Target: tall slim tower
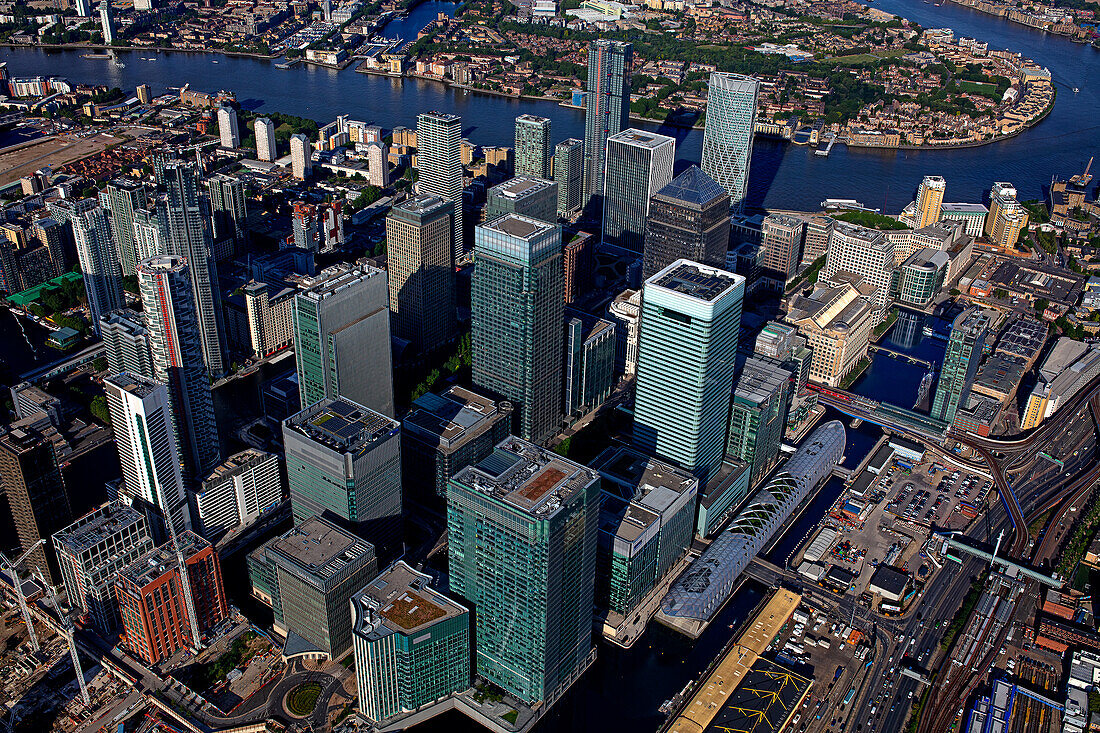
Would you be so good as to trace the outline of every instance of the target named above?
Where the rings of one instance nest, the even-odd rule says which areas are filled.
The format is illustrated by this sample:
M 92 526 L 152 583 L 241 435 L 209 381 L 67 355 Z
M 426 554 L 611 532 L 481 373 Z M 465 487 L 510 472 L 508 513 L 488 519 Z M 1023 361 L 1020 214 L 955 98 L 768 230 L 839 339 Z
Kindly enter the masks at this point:
M 713 72 L 709 78 L 707 108 L 702 148 L 701 169 L 719 183 L 730 195 L 732 209 L 741 211 L 746 196 L 753 143 L 759 88 L 759 82 L 753 78 L 731 73 Z
M 453 245 L 455 262 L 460 260 L 466 252 L 463 233 L 463 176 L 461 156 L 461 118 L 456 115 L 438 112 L 431 112 L 418 115 L 416 135 L 418 159 L 418 193 L 432 195 L 454 204 L 453 225 Z
M 328 267 L 314 278 L 302 282 L 303 290 L 296 294 L 294 302 L 294 344 L 302 407 L 307 407 L 323 399 L 342 397 L 388 416 L 394 415 L 390 336 L 389 293 L 385 271 L 368 265 Z
M 915 228 L 919 229 L 940 221 L 941 210 L 945 191 L 945 180 L 940 176 L 924 176 L 918 190 L 916 203 L 915 222 Z
M 240 135 L 236 110 L 228 106 L 223 106 L 218 109 L 217 116 L 220 140 L 222 148 L 236 149 L 240 147 Z
M 646 222 L 652 197 L 672 180 L 675 155 L 675 139 L 667 136 L 633 129 L 629 129 L 607 138 L 606 161 L 603 194 L 603 244 L 619 247 L 639 254 L 643 253 Z
M 254 131 L 258 160 L 262 161 L 271 162 L 276 159 L 277 154 L 274 123 L 268 117 L 260 117 L 255 120 L 254 127 Z
M 550 437 L 558 430 L 561 420 L 561 390 L 563 347 L 564 287 L 560 227 L 517 214 L 508 214 L 475 229 L 475 267 L 471 288 L 473 359 L 473 383 L 516 403 L 519 416 L 519 435 L 525 439 L 538 442 Z
M 517 117 L 515 121 L 515 133 L 514 148 L 515 172 L 516 176 L 525 174 L 538 178 L 546 179 L 550 177 L 551 161 L 551 121 L 547 118 L 525 114 Z
M 644 239 L 643 276 L 647 278 L 681 258 L 724 269 L 729 240 L 729 197 L 725 190 L 696 166 L 691 166 L 652 196 Z
M 127 373 L 123 373 L 106 378 L 104 384 L 124 482 L 123 494 L 138 501 L 142 509 L 153 509 L 153 515 L 166 524 L 169 517 L 176 532 L 190 528 L 190 518 L 173 425 L 173 413 L 169 389 L 164 384 Z
M 221 301 L 216 266 L 212 253 L 212 238 L 208 223 L 209 213 L 207 204 L 199 195 L 199 173 L 195 164 L 176 160 L 164 166 L 163 173 L 167 196 L 158 202 L 158 216 L 167 236 L 167 250 L 170 255 L 186 258 L 185 268 L 190 277 L 202 354 L 207 369 L 213 376 L 219 376 L 225 372 L 224 359 L 225 348 Z
M 730 431 L 727 453 L 751 465 L 750 485 L 754 487 L 763 481 L 778 462 L 780 447 L 787 421 L 791 373 L 775 359 L 754 356 L 747 359 L 735 381 L 730 410 Z
M 585 171 L 581 206 L 585 206 L 593 195 L 600 194 L 604 191 L 603 179 L 605 164 L 605 156 L 608 138 L 629 127 L 630 79 L 633 58 L 632 44 L 600 39 L 589 44 L 588 59 L 588 81 L 586 103 Z
M 87 297 L 90 320 L 94 327 L 98 331 L 100 317 L 124 305 L 118 257 L 107 216 L 101 207 L 97 206 L 88 211 L 75 215 L 71 221 L 75 243 Z
M 930 416 L 952 423 L 959 408 L 965 407 L 982 355 L 985 341 L 988 335 L 989 317 L 977 308 L 971 308 L 960 314 L 953 322 L 947 347 L 937 384 Z
M 102 35 L 104 44 L 111 45 L 115 39 L 115 27 L 112 15 L 110 0 L 103 0 L 99 6 L 99 11 Z
M 191 289 L 192 280 L 186 260 L 178 256 L 166 255 L 147 259 L 139 263 L 137 269 L 138 282 L 146 318 L 155 380 L 166 385 L 171 403 L 171 416 L 175 425 L 176 440 L 190 480 L 200 480 L 222 461 L 209 380 L 202 356 L 201 334 Z
M 292 175 L 299 180 L 305 180 L 309 178 L 312 172 L 312 147 L 308 137 L 303 134 L 299 133 L 291 136 L 290 141 L 290 146 L 292 165 Z
M 483 461 L 460 471 L 450 482 L 447 489 L 450 588 L 476 605 L 476 673 L 529 704 L 554 701 L 584 672 L 592 658 L 592 606 L 594 597 L 601 481 L 597 472 L 518 438 L 507 438 Z
M 142 183 L 130 178 L 117 178 L 108 182 L 106 188 L 110 211 L 111 229 L 118 252 L 122 274 L 126 276 L 134 276 L 136 264 L 140 258 L 136 256 L 134 240 L 134 215 L 136 211 L 145 209 L 147 204 L 146 191 Z
M 558 215 L 567 215 L 579 209 L 582 204 L 582 200 L 584 177 L 584 142 L 578 139 L 570 138 L 558 144 L 555 149 L 554 160 L 554 180 L 558 186 Z
M 727 420 L 734 378 L 745 278 L 727 271 L 679 259 L 644 282 L 640 328 L 633 442 L 645 451 L 673 462 L 706 483 L 721 465 L 725 451 Z
M 392 331 L 395 336 L 408 342 L 414 351 L 421 354 L 434 351 L 453 339 L 456 331 L 454 270 L 452 240 L 453 204 L 434 196 L 416 196 L 392 208 L 386 220 L 389 303 Z

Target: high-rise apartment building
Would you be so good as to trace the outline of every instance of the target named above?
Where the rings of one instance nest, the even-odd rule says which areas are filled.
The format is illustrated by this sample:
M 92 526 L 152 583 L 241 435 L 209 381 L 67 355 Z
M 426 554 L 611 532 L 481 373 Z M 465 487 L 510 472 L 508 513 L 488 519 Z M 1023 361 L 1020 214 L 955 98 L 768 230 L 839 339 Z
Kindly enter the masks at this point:
M 343 655 L 352 645 L 351 599 L 376 576 L 378 566 L 374 547 L 368 542 L 316 515 L 270 541 L 248 555 L 248 567 L 253 596 L 273 608 L 274 630 L 288 639 L 283 652 L 286 657 L 320 655 L 335 659 Z
M 946 184 L 944 179 L 940 176 L 925 176 L 918 189 L 914 217 L 914 229 L 919 229 L 937 223 L 940 219 Z
M 562 247 L 559 227 L 528 217 L 510 214 L 475 228 L 475 267 L 471 287 L 471 304 L 474 384 L 515 403 L 518 414 L 519 434 L 526 439 L 538 442 L 552 436 L 560 427 L 564 302 L 562 272 Z
M 874 305 L 884 309 L 890 301 L 890 285 L 895 268 L 895 245 L 883 232 L 844 222 L 835 221 L 824 268 L 821 273 L 821 280 L 834 284 L 838 282 L 837 275 L 852 274 L 859 276 L 869 285 L 876 289 L 870 297 Z
M 516 437 L 500 443 L 490 457 L 456 474 L 448 488 L 448 546 L 451 589 L 475 605 L 476 673 L 524 702 L 550 705 L 561 696 L 593 660 L 592 624 L 601 480 L 596 472 Z
M 359 707 L 368 719 L 379 722 L 469 688 L 471 681 L 470 613 L 468 609 L 433 589 L 430 576 L 415 570 L 403 561 L 397 561 L 351 598 L 351 617 Z
M 122 275 L 127 276 L 134 276 L 137 262 L 142 258 L 137 257 L 135 248 L 133 223 L 135 211 L 146 209 L 147 203 L 146 191 L 142 182 L 129 178 L 117 178 L 107 182 L 106 191 L 110 212 L 110 225 L 119 258 Z
M 589 232 L 566 230 L 563 233 L 563 270 L 565 303 L 569 304 L 576 301 L 588 292 L 593 280 L 596 237 Z
M 431 112 L 418 115 L 416 135 L 418 181 L 417 188 L 419 193 L 437 196 L 455 206 L 452 220 L 454 256 L 456 262 L 462 259 L 466 251 L 464 239 L 463 184 L 463 174 L 461 154 L 462 120 L 456 115 L 439 112 Z
M 228 608 L 218 556 L 209 542 L 187 530 L 178 536 L 179 550 L 184 560 L 184 568 L 179 565 L 175 548 L 169 543 L 153 549 L 119 572 L 115 586 L 123 627 L 123 645 L 149 665 L 155 665 L 182 650 L 196 649 L 201 640 L 194 639 L 192 629 L 196 628 L 202 633 L 215 627 L 228 617 Z M 187 584 L 196 617 L 192 626 L 183 584 Z
M 725 450 L 729 404 L 734 379 L 745 279 L 738 274 L 680 259 L 645 281 L 643 288 L 633 435 L 635 446 L 670 461 L 699 478 L 704 485 L 720 467 Z
M 366 156 L 368 165 L 368 182 L 372 185 L 382 188 L 390 186 L 389 157 L 389 146 L 380 141 L 372 141 L 365 144 L 367 148 Z
M 615 325 L 611 322 L 568 307 L 565 316 L 565 347 L 563 367 L 563 411 L 566 416 L 579 416 L 598 408 L 609 396 L 615 383 L 614 374 L 617 345 Z
M 51 536 L 72 522 L 72 512 L 67 489 L 52 445 L 42 434 L 30 427 L 13 427 L 0 436 L 0 484 L 4 490 L 14 523 L 16 538 L 20 548 L 19 555 L 33 548 L 23 566 L 31 570 L 40 569 L 50 583 L 55 585 L 62 580 L 54 551 L 49 541 Z M 38 545 L 39 540 L 46 540 L 45 545 Z
M 109 374 L 128 372 L 148 378 L 153 377 L 153 367 L 149 333 L 146 327 L 145 314 L 123 307 L 100 318 L 99 330 L 104 346 Z
M 312 175 L 312 145 L 306 135 L 299 133 L 290 136 L 290 146 L 292 170 L 293 177 L 299 180 L 306 180 Z
M 174 161 L 165 165 L 162 173 L 168 195 L 158 203 L 158 217 L 167 234 L 166 242 L 168 254 L 186 259 L 186 269 L 191 281 L 191 294 L 195 304 L 195 315 L 203 360 L 210 375 L 219 376 L 225 372 L 224 358 L 225 348 L 221 299 L 215 260 L 212 256 L 213 244 L 208 222 L 209 212 L 206 203 L 199 194 L 199 182 L 200 172 L 193 163 Z
M 573 138 L 557 143 L 554 154 L 554 180 L 558 188 L 558 201 L 557 210 L 559 215 L 568 215 L 576 211 L 582 206 L 584 180 L 584 141 Z
M 646 224 L 652 197 L 672 180 L 675 155 L 675 138 L 633 129 L 629 129 L 608 137 L 607 144 L 603 194 L 603 243 L 641 254 L 644 248 Z
M 69 602 L 72 606 L 90 617 L 93 626 L 107 639 L 118 629 L 120 619 L 118 605 L 114 596 L 114 585 L 117 573 L 133 564 L 138 558 L 153 549 L 153 542 L 147 522 L 142 514 L 121 502 L 110 502 L 94 510 L 53 535 L 53 542 Z
M 158 207 L 162 212 L 164 207 L 159 207 L 157 202 L 150 202 L 150 208 L 134 210 L 132 223 L 134 250 L 136 262 L 152 257 L 168 253 L 168 235 L 157 213 Z
M 528 216 L 552 224 L 557 223 L 557 183 L 548 180 L 524 175 L 519 175 L 489 189 L 487 193 L 484 220 L 488 222 L 510 213 Z
M 712 72 L 709 79 L 707 105 L 700 167 L 729 193 L 733 210 L 741 211 L 747 194 L 760 82 L 754 78 L 732 73 Z
M 209 472 L 221 459 L 209 379 L 203 357 L 201 328 L 191 289 L 194 281 L 185 257 L 166 255 L 147 259 L 137 266 L 138 282 L 149 334 L 154 379 L 167 387 L 171 401 L 171 410 L 181 457 L 187 466 L 189 478 L 195 479 Z
M 1022 230 L 1027 224 L 1029 216 L 1027 210 L 1018 202 L 1016 190 L 1011 183 L 995 182 L 991 191 L 991 201 L 988 214 L 985 221 L 984 232 L 993 244 L 1001 247 L 1010 248 L 1014 246 Z
M 99 11 L 101 31 L 103 38 L 103 43 L 107 45 L 112 45 L 115 39 L 115 24 L 112 15 L 111 5 L 109 0 L 103 0 L 99 5 Z
M 289 490 L 295 523 L 299 525 L 310 517 L 322 515 L 386 550 L 394 550 L 399 546 L 402 533 L 402 496 L 400 442 L 400 422 L 345 399 L 321 401 L 288 418 L 283 424 L 283 438 L 286 454 Z
M 453 254 L 453 221 L 454 204 L 438 197 L 425 195 L 412 197 L 391 208 L 386 220 L 387 250 L 387 268 L 391 327 L 394 336 L 408 342 L 411 350 L 420 355 L 435 351 L 453 339 L 457 328 L 455 309 L 455 278 Z
M 719 268 L 724 267 L 729 243 L 729 197 L 725 190 L 696 166 L 691 166 L 654 194 L 651 201 L 644 239 L 643 277 L 647 278 L 679 259 L 686 259 Z
M 105 378 L 104 386 L 122 472 L 123 483 L 119 493 L 134 500 L 139 509 L 146 513 L 157 536 L 162 536 L 169 516 L 177 532 L 191 527 L 176 437 L 173 430 L 173 413 L 168 389 L 165 385 L 131 374 L 123 373 Z
M 294 343 L 302 406 L 306 407 L 324 399 L 342 397 L 388 416 L 394 415 L 390 338 L 389 290 L 385 271 L 369 265 L 339 265 L 324 269 L 318 276 L 301 281 L 294 305 Z
M 100 317 L 125 305 L 122 291 L 119 261 L 113 237 L 105 211 L 98 206 L 89 211 L 76 215 L 71 222 L 81 272 L 86 293 L 90 320 L 94 328 L 98 328 Z
M 230 255 L 245 246 L 247 231 L 247 207 L 244 183 L 240 177 L 217 173 L 207 179 L 206 184 L 210 205 L 212 225 L 212 233 L 215 249 Z
M 275 132 L 275 125 L 268 117 L 260 117 L 255 120 L 254 127 L 257 155 L 258 160 L 266 162 L 272 162 L 278 157 L 277 152 Z
M 989 333 L 990 319 L 988 314 L 977 308 L 971 308 L 958 315 L 952 325 L 948 343 L 937 383 L 930 416 L 950 423 L 954 421 L 957 410 L 966 404 L 983 352 L 984 345 Z
M 785 430 L 790 397 L 791 373 L 775 360 L 764 357 L 749 357 L 735 380 L 730 410 L 730 427 L 726 453 L 751 464 L 750 485 L 754 487 L 762 482 L 778 462 L 780 448 Z
M 630 79 L 633 60 L 633 46 L 628 43 L 599 39 L 588 44 L 588 73 L 585 122 L 586 132 L 584 147 L 585 163 L 583 186 L 580 206 L 586 206 L 590 198 L 603 192 L 604 184 L 605 157 L 608 139 L 629 127 Z
M 200 486 L 190 496 L 192 517 L 196 532 L 214 542 L 226 532 L 249 524 L 268 512 L 277 508 L 283 501 L 285 493 L 277 455 L 253 448 L 249 448 L 231 456 L 202 479 Z
M 758 258 L 760 270 L 759 277 L 769 289 L 783 294 L 787 282 L 795 273 L 802 258 L 802 247 L 805 228 L 804 219 L 784 214 L 770 214 L 764 218 L 761 228 L 761 246 Z
M 221 147 L 235 150 L 240 147 L 240 140 L 239 125 L 236 110 L 228 106 L 223 106 L 218 109 L 217 118 L 219 133 Z
M 514 159 L 515 175 L 528 175 L 536 178 L 549 179 L 551 174 L 551 121 L 547 118 L 524 114 L 517 117 L 515 123 Z

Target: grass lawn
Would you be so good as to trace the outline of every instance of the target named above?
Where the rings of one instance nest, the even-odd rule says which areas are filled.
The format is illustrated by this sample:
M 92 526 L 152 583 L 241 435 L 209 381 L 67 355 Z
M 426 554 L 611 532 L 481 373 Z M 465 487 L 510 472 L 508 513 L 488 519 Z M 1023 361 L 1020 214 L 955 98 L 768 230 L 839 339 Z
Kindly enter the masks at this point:
M 287 695 L 286 702 L 287 710 L 293 715 L 301 717 L 308 715 L 313 712 L 322 690 L 321 684 L 314 682 L 308 682 L 296 687 Z
M 909 52 L 905 49 L 891 49 L 885 51 L 836 57 L 824 59 L 818 62 L 824 64 L 838 64 L 843 63 L 848 64 L 871 63 L 886 58 L 898 57 Z
M 995 92 L 997 88 L 994 84 L 979 82 L 964 80 L 958 80 L 959 87 L 964 91 L 982 94 Z

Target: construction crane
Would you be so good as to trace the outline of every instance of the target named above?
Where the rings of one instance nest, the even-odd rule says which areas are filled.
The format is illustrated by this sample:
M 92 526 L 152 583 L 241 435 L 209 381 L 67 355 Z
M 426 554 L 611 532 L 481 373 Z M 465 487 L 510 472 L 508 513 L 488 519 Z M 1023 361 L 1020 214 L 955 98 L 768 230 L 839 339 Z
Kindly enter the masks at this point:
M 178 564 L 180 585 L 190 626 L 193 650 L 197 652 L 202 646 L 200 634 L 190 585 L 189 572 L 185 558 L 180 547 L 171 511 L 165 511 L 165 522 L 168 528 L 171 543 Z M 156 487 L 160 506 L 165 506 L 158 481 Z
M 68 614 L 63 613 L 57 601 L 57 596 L 46 582 L 40 569 L 36 566 L 36 573 L 44 588 L 48 589 L 48 599 L 56 613 L 63 632 L 67 640 L 76 677 L 81 691 L 81 695 L 85 706 L 90 706 L 91 702 L 87 687 L 85 682 L 82 668 L 79 658 L 75 638 L 74 627 L 71 619 Z
M 217 139 L 196 144 L 191 146 L 181 148 L 177 149 L 180 154 L 193 150 L 195 151 L 196 161 L 201 170 L 203 166 L 201 158 L 201 150 L 207 147 L 220 145 L 220 140 Z
M 22 583 L 19 577 L 18 567 L 32 552 L 45 543 L 45 539 L 40 539 L 14 561 L 9 561 L 6 555 L 0 552 L 0 566 L 8 573 L 13 585 L 23 619 L 26 626 L 32 651 L 36 653 L 40 650 L 40 646 L 22 588 Z

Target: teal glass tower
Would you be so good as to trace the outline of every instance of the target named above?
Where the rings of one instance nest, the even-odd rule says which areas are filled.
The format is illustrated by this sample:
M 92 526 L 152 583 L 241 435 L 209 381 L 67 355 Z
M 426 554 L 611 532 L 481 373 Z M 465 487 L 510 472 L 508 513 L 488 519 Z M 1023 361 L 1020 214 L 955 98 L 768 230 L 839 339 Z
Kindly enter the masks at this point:
M 959 407 L 965 404 L 980 362 L 989 327 L 989 316 L 976 308 L 971 308 L 959 315 L 952 324 L 949 340 L 937 384 L 931 414 L 934 417 L 951 424 Z
M 643 450 L 672 462 L 695 475 L 704 485 L 720 467 L 725 450 L 729 404 L 732 390 L 745 281 L 742 276 L 681 258 L 645 281 L 640 325 L 633 443 Z
M 549 705 L 559 698 L 593 661 L 592 628 L 601 480 L 596 472 L 516 437 L 501 442 L 487 459 L 458 473 L 448 486 L 449 570 L 452 590 L 475 606 L 476 673 L 525 702 Z
M 475 268 L 471 285 L 473 380 L 475 384 L 514 403 L 518 413 L 518 434 L 524 439 L 539 442 L 553 435 L 559 427 L 562 419 L 562 381 L 564 289 L 560 227 L 527 216 L 507 214 L 475 229 Z
M 754 487 L 761 483 L 778 461 L 780 448 L 786 424 L 789 402 L 791 373 L 775 360 L 764 357 L 750 357 L 746 361 L 735 381 L 730 410 L 730 426 L 727 454 L 751 464 L 750 485 Z

